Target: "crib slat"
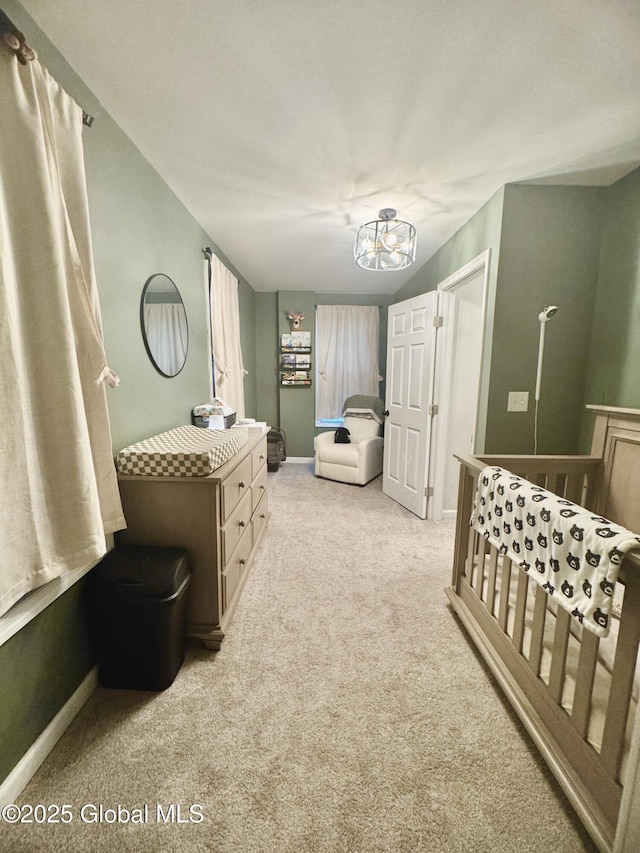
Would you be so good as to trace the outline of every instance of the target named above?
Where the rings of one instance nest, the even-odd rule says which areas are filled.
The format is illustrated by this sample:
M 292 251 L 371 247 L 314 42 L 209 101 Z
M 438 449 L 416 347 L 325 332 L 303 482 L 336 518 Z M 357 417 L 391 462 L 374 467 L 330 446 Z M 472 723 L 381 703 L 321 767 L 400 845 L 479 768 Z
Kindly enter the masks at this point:
M 487 584 L 487 596 L 486 601 L 488 610 L 492 615 L 494 611 L 496 585 L 496 579 L 498 555 L 498 549 L 492 546 L 490 550 L 489 570 Z
M 572 722 L 578 733 L 582 738 L 586 738 L 588 732 L 591 709 L 591 699 L 597 663 L 599 646 L 599 637 L 591 631 L 583 630 L 581 637 L 581 645 L 573 701 Z
M 623 602 L 614 664 L 601 751 L 601 759 L 608 772 L 617 779 L 619 774 L 622 755 L 638 647 L 640 640 L 640 620 L 636 617 L 640 609 L 640 579 L 634 578 L 632 583 L 627 583 Z
M 454 552 L 454 566 L 452 582 L 455 589 L 459 593 L 465 574 L 465 567 L 469 552 L 469 541 L 473 539 L 473 533 L 468 521 L 471 515 L 477 483 L 475 478 L 464 465 L 460 466 L 457 510 L 456 519 L 456 534 Z
M 482 596 L 485 573 L 485 559 L 488 547 L 488 541 L 482 536 L 478 534 L 477 556 L 475 577 L 473 585 L 479 598 L 482 600 Z
M 549 679 L 549 690 L 556 704 L 560 705 L 564 686 L 567 650 L 569 638 L 571 617 L 568 611 L 563 608 L 558 608 L 552 655 L 552 660 Z
M 532 623 L 531 643 L 529 657 L 529 664 L 536 675 L 540 675 L 540 667 L 543 647 L 544 629 L 545 620 L 548 597 L 544 589 L 536 584 L 534 607 Z
M 478 538 L 478 534 L 475 530 L 471 530 L 469 538 L 467 553 L 467 557 L 465 565 L 465 573 L 468 583 L 472 586 L 474 561 Z
M 506 557 L 503 556 L 501 572 L 500 596 L 498 622 L 501 630 L 507 634 L 509 597 L 510 590 L 512 561 Z
M 523 646 L 526 605 L 526 601 L 528 589 L 528 575 L 522 570 L 520 570 L 518 576 L 514 622 L 513 637 L 513 644 L 519 654 L 521 654 Z
M 545 489 L 552 493 L 561 494 L 560 489 L 560 473 L 548 473 L 546 476 L 544 486 Z
M 579 473 L 577 474 L 567 474 L 564 495 L 565 498 L 579 504 L 582 504 L 583 498 L 584 475 Z

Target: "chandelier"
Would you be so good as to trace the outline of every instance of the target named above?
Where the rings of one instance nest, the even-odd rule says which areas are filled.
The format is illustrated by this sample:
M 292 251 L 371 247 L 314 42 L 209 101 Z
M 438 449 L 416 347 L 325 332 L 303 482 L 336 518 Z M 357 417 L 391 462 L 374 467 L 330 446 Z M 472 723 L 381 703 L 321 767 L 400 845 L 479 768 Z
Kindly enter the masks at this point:
M 409 223 L 396 218 L 396 209 L 386 208 L 379 211 L 379 219 L 360 226 L 355 237 L 354 248 L 354 257 L 358 265 L 364 269 L 379 271 L 391 271 L 403 269 L 415 262 L 417 238 L 415 227 Z

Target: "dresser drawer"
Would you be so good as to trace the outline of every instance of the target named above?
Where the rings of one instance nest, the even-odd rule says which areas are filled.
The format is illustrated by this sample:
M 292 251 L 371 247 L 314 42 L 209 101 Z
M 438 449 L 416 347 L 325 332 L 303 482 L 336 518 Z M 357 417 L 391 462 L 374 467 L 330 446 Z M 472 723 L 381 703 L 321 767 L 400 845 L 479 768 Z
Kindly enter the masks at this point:
M 251 485 L 252 499 L 252 511 L 256 511 L 255 510 L 262 497 L 266 494 L 267 486 L 267 466 L 264 465 L 254 480 Z
M 251 456 L 252 462 L 252 479 L 255 479 L 262 466 L 266 464 L 267 460 L 267 441 L 265 436 L 252 452 Z
M 251 455 L 248 455 L 229 475 L 221 484 L 221 521 L 224 524 L 234 511 L 239 502 L 249 490 L 252 478 L 252 462 Z
M 251 495 L 250 491 L 246 491 L 244 495 L 222 528 L 221 533 L 222 557 L 222 567 L 226 566 L 234 550 L 243 536 L 251 526 L 251 516 L 252 514 Z
M 267 523 L 268 517 L 268 496 L 266 492 L 262 497 L 252 517 L 253 537 L 253 542 L 256 543 Z
M 229 607 L 239 583 L 248 564 L 249 557 L 251 553 L 253 542 L 251 525 L 249 525 L 240 540 L 229 561 L 222 572 L 222 610 L 224 612 Z

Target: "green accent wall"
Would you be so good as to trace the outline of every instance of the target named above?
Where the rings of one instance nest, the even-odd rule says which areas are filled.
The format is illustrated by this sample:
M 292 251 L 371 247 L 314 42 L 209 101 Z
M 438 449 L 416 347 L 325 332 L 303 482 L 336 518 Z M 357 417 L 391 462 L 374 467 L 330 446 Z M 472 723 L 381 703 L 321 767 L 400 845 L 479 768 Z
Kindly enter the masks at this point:
M 585 402 L 592 404 L 640 408 L 640 168 L 603 191 L 603 217 L 604 221 L 592 332 L 591 348 L 586 385 Z
M 479 414 L 476 444 L 478 450 L 486 450 L 487 440 L 486 431 L 491 373 L 493 338 L 493 322 L 501 246 L 505 188 L 503 187 L 492 196 L 417 272 L 395 295 L 392 302 L 396 303 L 435 289 L 442 282 L 484 252 L 490 251 L 486 302 L 486 314 L 487 318 L 485 338 L 483 346 L 483 362 L 479 403 Z
M 0 782 L 4 780 L 73 693 L 93 666 L 93 660 L 90 650 L 87 621 L 81 598 L 84 585 L 81 580 L 43 611 L 22 630 L 0 646 Z
M 314 397 L 315 376 L 311 386 L 306 387 L 281 387 L 279 383 L 279 362 L 275 370 L 278 393 L 280 421 L 279 425 L 285 432 L 287 457 L 308 457 L 313 455 L 313 441 L 315 416 Z M 311 331 L 312 363 L 313 367 L 312 374 L 315 369 L 317 356 L 315 336 L 315 326 L 314 293 L 307 291 L 284 291 L 277 294 L 277 323 L 278 335 L 276 343 L 278 350 L 278 363 L 279 357 L 280 334 L 290 331 L 287 316 L 289 310 L 305 313 L 305 319 L 302 323 L 302 330 Z
M 532 453 L 534 448 L 534 399 L 540 328 L 538 313 L 549 304 L 558 305 L 558 312 L 546 325 L 543 369 L 538 421 L 538 453 L 577 453 L 584 407 L 586 368 L 588 363 L 601 231 L 601 189 L 589 187 L 507 185 L 505 192 L 494 321 L 488 408 L 486 451 L 502 453 Z M 530 391 L 529 411 L 525 413 L 507 413 L 508 391 Z
M 93 127 L 82 129 L 94 257 L 108 361 L 121 378 L 120 386 L 107 392 L 114 452 L 128 444 L 155 433 L 189 422 L 192 407 L 207 400 L 209 360 L 203 248 L 209 246 L 238 277 L 243 357 L 248 374 L 245 378 L 245 399 L 248 414 L 256 410 L 256 327 L 253 289 L 162 180 L 16 0 L 4 0 L 2 9 L 26 35 L 41 61 L 84 110 L 94 116 Z M 0 648 L 0 778 L 1 782 L 82 682 L 94 664 L 85 629 L 85 611 L 80 594 L 81 584 L 76 584 Z M 156 371 L 147 356 L 141 336 L 139 310 L 142 289 L 149 276 L 162 271 L 174 280 L 185 303 L 189 329 L 189 348 L 185 367 L 176 378 L 165 378 Z
M 579 452 L 587 365 L 590 353 L 592 318 L 598 271 L 603 195 L 602 188 L 513 184 L 503 187 L 434 255 L 396 295 L 396 302 L 432 289 L 486 249 L 491 249 L 487 301 L 487 323 L 483 359 L 478 437 L 479 447 L 488 453 L 532 453 L 534 445 L 534 398 L 540 327 L 538 315 L 547 304 L 559 305 L 559 311 L 545 329 L 545 354 L 538 422 L 538 453 L 572 453 Z M 529 412 L 506 412 L 509 391 L 530 391 Z
M 256 360 L 256 420 L 264 421 L 272 426 L 280 426 L 278 384 L 278 295 L 272 292 L 266 293 L 260 292 L 255 294 L 255 345 L 259 356 Z

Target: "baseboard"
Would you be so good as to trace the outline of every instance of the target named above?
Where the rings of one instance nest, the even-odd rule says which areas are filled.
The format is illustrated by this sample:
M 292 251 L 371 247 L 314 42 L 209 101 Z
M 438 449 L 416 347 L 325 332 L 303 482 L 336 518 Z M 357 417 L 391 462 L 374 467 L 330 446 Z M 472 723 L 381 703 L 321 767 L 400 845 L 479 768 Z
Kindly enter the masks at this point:
M 15 801 L 59 740 L 72 721 L 90 697 L 98 683 L 97 667 L 94 667 L 88 674 L 73 694 L 23 756 L 8 776 L 0 786 L 0 807 Z
M 310 463 L 314 461 L 314 457 L 292 457 L 288 456 L 284 462 L 287 463 Z

